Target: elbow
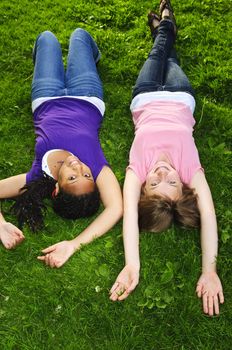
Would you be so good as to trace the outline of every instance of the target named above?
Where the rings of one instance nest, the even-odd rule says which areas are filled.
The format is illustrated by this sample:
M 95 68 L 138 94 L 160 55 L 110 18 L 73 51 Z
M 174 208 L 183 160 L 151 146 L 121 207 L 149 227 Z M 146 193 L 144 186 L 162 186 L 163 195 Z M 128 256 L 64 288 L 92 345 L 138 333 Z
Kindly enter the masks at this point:
M 120 220 L 123 214 L 123 206 L 122 202 L 120 203 L 118 203 L 113 206 L 111 210 L 116 222 Z
M 212 221 L 216 220 L 216 214 L 214 208 L 210 209 L 212 210 L 203 210 L 205 211 L 201 210 L 200 212 L 200 216 L 201 222 L 208 221 Z
M 116 209 L 115 207 L 115 214 L 117 218 L 117 221 L 121 219 L 123 214 L 123 207 L 122 202 L 120 206 L 119 204 Z

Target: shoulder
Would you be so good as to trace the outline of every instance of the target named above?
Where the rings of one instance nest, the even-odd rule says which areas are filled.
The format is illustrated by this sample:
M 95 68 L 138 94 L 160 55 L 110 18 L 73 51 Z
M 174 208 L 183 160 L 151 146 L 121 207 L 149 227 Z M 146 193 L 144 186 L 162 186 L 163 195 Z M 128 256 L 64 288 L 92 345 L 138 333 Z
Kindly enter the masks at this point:
M 195 188 L 200 186 L 204 183 L 206 182 L 205 174 L 204 173 L 203 169 L 198 169 L 200 170 L 197 170 L 193 176 L 189 185 L 190 188 Z
M 104 165 L 100 172 L 98 176 L 97 175 L 96 183 L 99 189 L 100 191 L 101 189 L 102 188 L 109 188 L 111 185 L 118 184 L 117 178 L 112 170 L 108 165 Z
M 96 182 L 97 186 L 99 190 L 100 194 L 103 204 L 105 207 L 112 206 L 119 206 L 121 207 L 122 202 L 122 198 L 121 189 L 118 181 L 115 175 L 109 166 L 104 166 L 98 176 Z
M 106 175 L 106 176 L 110 174 L 114 174 L 110 167 L 108 165 L 104 165 L 99 173 L 99 174 L 96 181 L 97 182 L 100 177 L 101 179 L 101 177 Z

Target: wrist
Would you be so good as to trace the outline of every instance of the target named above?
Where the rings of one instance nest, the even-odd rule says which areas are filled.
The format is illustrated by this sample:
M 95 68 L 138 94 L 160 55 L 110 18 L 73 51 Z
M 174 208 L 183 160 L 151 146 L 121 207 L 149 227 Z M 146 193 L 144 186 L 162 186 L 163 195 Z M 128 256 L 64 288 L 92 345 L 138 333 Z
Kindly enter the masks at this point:
M 205 273 L 216 273 L 216 263 L 217 255 L 215 252 L 215 255 L 203 255 L 202 260 L 202 272 Z
M 216 266 L 212 266 L 209 268 L 210 267 L 205 268 L 207 267 L 202 267 L 202 273 L 205 274 L 213 274 L 217 273 Z
M 0 224 L 2 224 L 6 222 L 1 212 L 0 213 Z
M 75 238 L 69 242 L 73 245 L 71 246 L 73 246 L 74 252 L 80 249 L 81 245 L 78 239 L 78 238 L 79 237 Z
M 135 262 L 131 261 L 132 262 L 126 262 L 126 266 L 128 266 L 132 267 L 139 272 L 140 270 L 140 263 L 139 262 Z

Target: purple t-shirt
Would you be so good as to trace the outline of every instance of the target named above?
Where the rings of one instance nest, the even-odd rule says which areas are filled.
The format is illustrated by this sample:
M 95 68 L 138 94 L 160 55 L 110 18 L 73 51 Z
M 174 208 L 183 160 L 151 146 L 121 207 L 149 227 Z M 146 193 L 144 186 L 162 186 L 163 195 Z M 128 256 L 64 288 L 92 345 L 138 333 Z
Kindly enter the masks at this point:
M 104 155 L 100 143 L 98 133 L 102 120 L 102 116 L 97 107 L 88 101 L 65 97 L 56 99 L 49 100 L 40 105 L 34 112 L 34 123 L 36 136 L 35 157 L 31 169 L 27 174 L 26 179 L 27 183 L 43 176 L 42 167 L 42 158 L 47 151 L 54 149 L 62 149 L 71 152 L 90 168 L 95 181 L 104 165 L 108 165 Z

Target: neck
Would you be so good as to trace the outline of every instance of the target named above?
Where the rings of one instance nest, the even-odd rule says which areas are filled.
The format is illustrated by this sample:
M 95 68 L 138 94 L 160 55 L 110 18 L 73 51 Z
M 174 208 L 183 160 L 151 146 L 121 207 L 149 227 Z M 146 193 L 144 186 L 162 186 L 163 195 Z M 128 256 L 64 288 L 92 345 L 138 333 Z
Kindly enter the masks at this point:
M 59 171 L 64 161 L 67 157 L 71 155 L 71 153 L 67 151 L 63 150 L 58 150 L 60 151 L 55 151 L 50 153 L 47 159 L 47 163 L 50 171 L 55 180 L 57 180 L 58 179 Z
M 172 165 L 172 164 L 168 156 L 166 155 L 168 154 L 162 153 L 158 156 L 157 161 L 157 162 L 162 161 L 166 162 L 170 165 Z

